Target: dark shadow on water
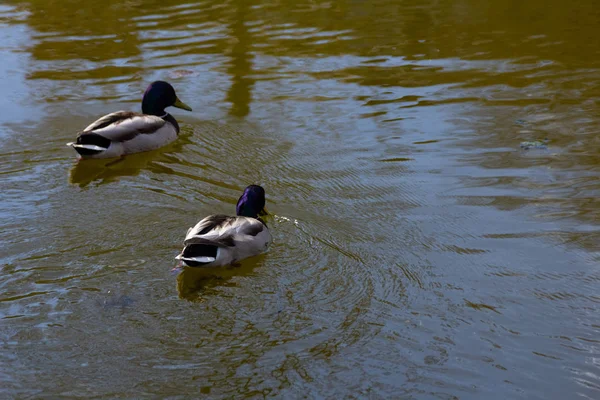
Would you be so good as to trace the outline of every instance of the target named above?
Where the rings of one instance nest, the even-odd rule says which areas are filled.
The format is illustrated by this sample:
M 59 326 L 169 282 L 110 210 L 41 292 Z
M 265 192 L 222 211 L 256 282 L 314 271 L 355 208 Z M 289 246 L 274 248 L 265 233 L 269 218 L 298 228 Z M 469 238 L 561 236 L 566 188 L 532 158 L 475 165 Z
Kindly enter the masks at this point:
M 203 295 L 210 294 L 212 289 L 222 286 L 238 286 L 232 279 L 241 276 L 250 276 L 256 268 L 262 265 L 266 254 L 263 254 L 244 260 L 240 263 L 235 265 L 217 268 L 198 268 L 184 267 L 177 277 L 177 290 L 180 298 L 191 301 L 203 301 Z
M 130 308 L 134 305 L 136 301 L 133 297 L 123 294 L 112 293 L 110 292 L 101 295 L 103 296 L 102 300 L 98 299 L 96 301 L 96 305 L 100 308 L 106 311 L 109 310 L 115 310 L 124 311 Z

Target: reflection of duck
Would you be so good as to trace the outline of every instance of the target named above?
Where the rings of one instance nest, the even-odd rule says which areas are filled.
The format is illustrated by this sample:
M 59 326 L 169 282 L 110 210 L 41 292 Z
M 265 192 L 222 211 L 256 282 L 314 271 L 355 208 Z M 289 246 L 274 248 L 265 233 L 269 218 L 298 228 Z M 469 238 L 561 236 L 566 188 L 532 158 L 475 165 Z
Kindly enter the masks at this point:
M 259 219 L 259 215 L 266 215 L 265 206 L 265 190 L 259 185 L 250 185 L 245 189 L 236 206 L 236 212 L 237 216 L 213 215 L 206 217 L 187 232 L 182 252 L 176 258 L 182 261 L 184 265 L 192 267 L 218 267 L 228 265 L 249 257 L 260 254 L 266 250 L 271 240 L 271 236 L 265 223 Z
M 210 289 L 220 286 L 227 286 L 236 285 L 235 281 L 231 281 L 234 277 L 251 275 L 254 269 L 261 265 L 263 255 L 245 261 L 235 266 L 216 268 L 184 268 L 177 276 L 177 290 L 180 298 L 190 300 L 200 300 L 199 295 L 201 293 L 205 294 L 210 293 Z
M 82 158 L 108 158 L 122 156 L 128 154 L 153 150 L 163 146 L 175 140 L 179 132 L 179 126 L 175 118 L 165 111 L 166 107 L 172 106 L 191 111 L 192 109 L 178 99 L 173 88 L 169 83 L 162 81 L 156 81 L 149 85 L 143 97 L 142 104 L 142 114 L 126 111 L 115 112 L 102 117 L 84 129 L 78 136 L 77 141 L 66 144 L 75 149 Z
M 93 159 L 75 163 L 70 171 L 69 179 L 69 183 L 84 187 L 95 181 L 100 181 L 100 184 L 112 182 L 126 176 L 136 176 L 144 169 L 153 169 L 157 162 L 168 160 L 168 156 L 164 155 L 166 149 L 167 152 L 178 152 L 182 146 L 183 141 L 177 141 L 176 143 L 163 149 L 135 154 L 123 158 L 107 160 L 108 159 Z

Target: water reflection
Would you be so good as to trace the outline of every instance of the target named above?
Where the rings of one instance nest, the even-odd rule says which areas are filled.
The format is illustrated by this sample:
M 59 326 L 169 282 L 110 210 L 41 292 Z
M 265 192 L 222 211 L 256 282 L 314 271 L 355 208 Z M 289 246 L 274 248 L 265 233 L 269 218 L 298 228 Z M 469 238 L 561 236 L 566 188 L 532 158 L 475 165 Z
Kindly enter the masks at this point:
M 252 3 L 248 1 L 239 1 L 235 4 L 236 10 L 233 16 L 234 20 L 230 25 L 231 36 L 233 43 L 230 54 L 231 60 L 227 69 L 227 73 L 232 76 L 232 84 L 230 88 L 227 92 L 226 100 L 232 104 L 230 114 L 237 117 L 245 117 L 250 111 L 250 103 L 252 99 L 252 88 L 254 84 L 254 79 L 249 76 L 252 74 L 252 62 L 253 56 L 251 47 L 255 40 L 252 35 L 247 26 L 249 22 L 247 19 Z
M 73 60 L 85 60 L 96 63 L 100 63 L 140 55 L 140 41 L 132 18 L 140 12 L 142 1 L 127 1 L 111 0 L 100 5 L 82 7 L 80 1 L 71 0 L 61 1 L 45 1 L 34 0 L 26 2 L 29 11 L 26 23 L 37 32 L 33 46 L 29 50 L 33 57 L 40 61 Z M 144 2 L 144 7 L 153 5 L 148 2 Z M 74 79 L 66 75 L 65 80 Z
M 44 2 L 9 1 L 0 7 L 2 54 L 12 61 L 2 68 L 6 101 L 24 105 L 20 111 L 33 123 L 14 123 L 14 109 L 1 115 L 2 230 L 1 287 L 3 339 L 0 378 L 12 397 L 34 396 L 41 390 L 51 396 L 171 397 L 200 390 L 214 397 L 317 397 L 546 398 L 598 397 L 596 302 L 598 251 L 598 100 L 600 96 L 597 30 L 599 10 L 595 2 L 546 2 L 377 0 L 373 2 L 176 1 Z M 139 104 L 139 91 L 154 79 L 178 78 L 182 98 L 197 98 L 199 112 L 184 121 L 193 134 L 156 153 L 140 154 L 109 164 L 73 165 L 73 153 L 63 145 L 92 117 L 114 110 L 111 104 Z M 271 210 L 285 216 L 272 227 L 278 243 L 262 258 L 217 274 L 187 270 L 176 279 L 167 272 L 186 228 L 208 213 L 231 212 L 241 189 L 251 182 L 265 185 Z M 95 298 L 109 290 L 128 295 L 105 309 Z M 548 137 L 548 151 L 524 152 L 519 144 Z
M 115 159 L 104 159 L 76 160 L 69 172 L 69 183 L 76 185 L 82 188 L 97 180 L 99 185 L 118 181 L 122 177 L 138 175 L 143 169 L 152 169 L 158 163 L 170 163 L 171 161 L 164 153 L 180 153 L 187 141 L 186 137 L 182 137 L 186 134 L 182 131 L 178 140 L 169 145 L 157 150 L 133 154 L 123 157 Z
M 177 276 L 177 291 L 180 298 L 192 301 L 203 301 L 205 297 L 219 293 L 215 289 L 222 286 L 237 286 L 233 278 L 252 276 L 254 270 L 263 264 L 266 255 L 263 254 L 252 258 L 245 260 L 238 264 L 222 268 L 197 268 L 183 267 L 183 269 Z

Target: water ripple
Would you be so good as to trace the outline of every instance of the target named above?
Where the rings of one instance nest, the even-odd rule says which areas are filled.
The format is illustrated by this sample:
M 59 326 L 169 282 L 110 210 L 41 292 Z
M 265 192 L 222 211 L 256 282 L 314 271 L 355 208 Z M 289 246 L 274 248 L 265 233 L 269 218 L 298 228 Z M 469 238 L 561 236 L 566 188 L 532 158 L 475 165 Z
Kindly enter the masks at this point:
M 74 397 L 171 397 L 194 391 L 210 397 L 343 397 L 494 398 L 599 397 L 596 283 L 598 276 L 597 127 L 598 70 L 597 9 L 591 2 L 574 7 L 535 1 L 522 4 L 518 13 L 506 13 L 505 3 L 426 4 L 405 2 L 219 3 L 208 1 L 141 4 L 137 1 L 97 3 L 23 1 L 0 6 L 1 76 L 5 84 L 0 121 L 1 311 L 1 393 L 7 397 L 55 396 Z M 96 117 L 117 109 L 138 110 L 143 89 L 154 79 L 169 80 L 195 113 L 173 112 L 183 128 L 179 140 L 163 149 L 118 160 L 78 162 L 64 144 Z M 186 229 L 209 213 L 233 213 L 240 191 L 251 182 L 265 186 L 274 242 L 267 253 L 221 271 L 184 270 L 175 277 L 171 272 Z

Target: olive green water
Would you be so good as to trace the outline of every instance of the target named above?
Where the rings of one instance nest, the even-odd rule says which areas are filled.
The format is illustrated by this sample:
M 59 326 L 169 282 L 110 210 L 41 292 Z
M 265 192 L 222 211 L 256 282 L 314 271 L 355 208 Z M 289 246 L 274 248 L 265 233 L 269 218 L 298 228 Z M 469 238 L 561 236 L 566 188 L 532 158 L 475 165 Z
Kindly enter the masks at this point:
M 600 397 L 600 139 L 600 43 L 597 36 L 600 11 L 595 1 L 312 1 L 308 2 L 244 1 L 5 1 L 0 7 L 0 266 L 0 398 L 233 398 L 596 399 Z M 182 127 L 181 139 L 159 151 L 131 156 L 121 161 L 76 162 L 74 152 L 64 145 L 96 117 L 120 109 L 139 110 L 141 93 L 155 79 L 168 80 L 194 112 L 172 110 Z M 233 212 L 240 192 L 250 182 L 265 186 L 274 242 L 268 253 L 220 273 L 171 272 L 186 229 L 208 213 Z M 541 146 L 523 149 L 520 143 L 546 140 Z

